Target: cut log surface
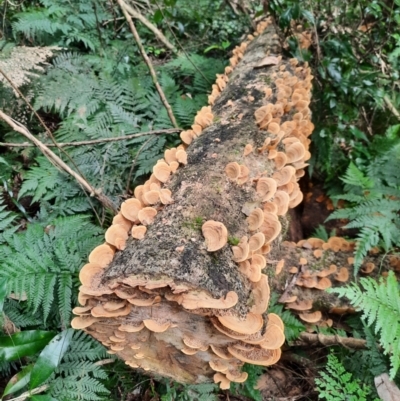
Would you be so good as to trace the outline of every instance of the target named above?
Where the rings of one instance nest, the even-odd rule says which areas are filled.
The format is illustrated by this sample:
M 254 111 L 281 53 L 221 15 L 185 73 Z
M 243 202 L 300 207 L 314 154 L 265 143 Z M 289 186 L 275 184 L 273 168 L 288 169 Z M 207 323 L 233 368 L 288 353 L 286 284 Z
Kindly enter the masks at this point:
M 309 107 L 312 75 L 307 64 L 300 65 L 296 59 L 283 59 L 274 25 L 267 21 L 260 24 L 248 41 L 237 47 L 224 74 L 218 76 L 209 99 L 210 106 L 202 108 L 197 115 L 190 136 L 190 146 L 183 145 L 165 152 L 165 159 L 158 161 L 150 180 L 135 189 L 136 200 L 125 201 L 121 210 L 124 220 L 132 222 L 134 229 L 118 220 L 115 224 L 125 228 L 129 236 L 126 242 L 108 244 L 113 259 L 106 268 L 101 260 L 85 266 L 84 285 L 80 287 L 79 302 L 87 308 L 76 308 L 77 317 L 71 322 L 74 328 L 85 330 L 130 366 L 185 383 L 200 383 L 215 380 L 224 389 L 231 382 L 243 382 L 247 376 L 239 370 L 245 362 L 267 366 L 279 361 L 284 340 L 283 324 L 279 316 L 267 312 L 271 286 L 281 294 L 284 301 L 306 321 L 315 321 L 321 314 L 313 306 L 317 297 L 333 281 L 340 286 L 350 274 L 339 266 L 329 271 L 333 253 L 341 253 L 346 260 L 351 254 L 351 245 L 345 241 L 317 242 L 294 244 L 281 243 L 289 226 L 286 212 L 300 203 L 303 198 L 298 183 L 310 156 L 308 149 L 313 128 Z M 168 189 L 168 202 L 149 203 L 150 196 Z M 142 224 L 147 228 L 139 239 L 135 228 Z M 330 308 L 335 306 L 331 299 Z

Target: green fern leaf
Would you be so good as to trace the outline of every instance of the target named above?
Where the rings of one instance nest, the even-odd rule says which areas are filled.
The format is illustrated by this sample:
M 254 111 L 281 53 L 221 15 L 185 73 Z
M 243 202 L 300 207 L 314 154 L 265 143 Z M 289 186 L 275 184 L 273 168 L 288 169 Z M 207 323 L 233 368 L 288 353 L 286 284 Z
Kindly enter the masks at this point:
M 400 366 L 400 290 L 395 276 L 393 272 L 389 272 L 386 282 L 381 278 L 378 284 L 375 280 L 368 278 L 364 278 L 360 279 L 360 285 L 363 290 L 355 284 L 344 288 L 336 288 L 329 291 L 337 294 L 342 297 L 347 297 L 357 310 L 361 311 L 363 320 L 370 326 L 374 326 L 375 333 L 379 336 L 379 340 L 385 352 L 390 355 L 391 367 L 390 374 L 392 378 L 395 376 Z

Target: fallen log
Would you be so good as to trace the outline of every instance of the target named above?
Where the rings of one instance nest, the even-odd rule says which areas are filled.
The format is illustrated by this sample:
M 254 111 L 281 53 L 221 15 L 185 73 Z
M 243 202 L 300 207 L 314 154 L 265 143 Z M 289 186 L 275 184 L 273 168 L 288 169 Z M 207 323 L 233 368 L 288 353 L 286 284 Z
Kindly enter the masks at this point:
M 330 267 L 333 258 L 350 258 L 352 245 L 348 242 L 283 244 L 289 224 L 286 212 L 300 203 L 303 198 L 298 183 L 310 156 L 308 149 L 313 128 L 309 107 L 312 75 L 307 64 L 299 65 L 298 60 L 283 58 L 274 26 L 268 20 L 259 25 L 255 34 L 235 50 L 225 74 L 218 76 L 209 99 L 210 107 L 205 107 L 197 114 L 192 129 L 180 133 L 184 145 L 166 151 L 164 158 L 157 163 L 149 180 L 135 189 L 135 198 L 125 201 L 106 234 L 106 243 L 95 249 L 89 257 L 89 263 L 82 268 L 79 301 L 82 306 L 76 308 L 72 327 L 86 331 L 131 366 L 184 383 L 219 382 L 222 388 L 229 388 L 230 382 L 244 382 L 248 375 L 239 369 L 245 362 L 267 366 L 279 361 L 284 340 L 283 324 L 279 316 L 267 312 L 271 286 L 282 295 L 282 302 L 290 300 L 287 306 L 315 321 L 321 321 L 322 313 L 314 308 L 324 293 L 323 313 L 338 305 L 336 297 L 325 294 L 330 274 L 336 284 L 344 283 L 345 272 Z M 307 301 L 305 309 L 301 309 L 303 301 Z

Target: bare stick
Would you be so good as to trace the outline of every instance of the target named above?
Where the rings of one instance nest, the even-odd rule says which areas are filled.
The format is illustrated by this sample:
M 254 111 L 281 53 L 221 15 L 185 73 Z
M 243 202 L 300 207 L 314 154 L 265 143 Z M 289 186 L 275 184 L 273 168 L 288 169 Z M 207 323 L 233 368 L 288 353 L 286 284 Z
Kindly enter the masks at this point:
M 289 344 L 292 345 L 298 346 L 307 345 L 315 345 L 319 344 L 327 346 L 340 345 L 346 348 L 353 349 L 364 349 L 368 346 L 366 340 L 349 337 L 343 337 L 336 335 L 330 335 L 316 334 L 304 332 L 299 334 L 299 339 Z
M 55 147 L 57 147 L 61 152 L 65 154 L 77 171 L 84 181 L 88 182 L 87 181 L 84 175 L 71 157 L 66 151 L 59 147 L 51 131 L 29 101 L 14 83 L 7 75 L 4 71 L 0 69 L 0 72 L 3 76 L 9 83 L 14 90 L 25 102 L 28 107 L 33 113 L 39 121 L 41 125 L 45 130 L 47 134 L 53 143 Z M 100 223 L 99 216 L 91 203 L 90 199 L 88 198 L 89 203 Z M 113 205 L 112 210 L 117 211 Z M 103 198 L 108 199 L 107 196 Z M 20 125 L 23 127 L 22 125 L 18 123 Z
M 73 142 L 61 142 L 56 144 L 44 144 L 45 146 L 50 147 L 59 147 L 76 146 L 80 146 L 98 144 L 112 142 L 122 141 L 149 135 L 156 135 L 171 134 L 176 133 L 182 130 L 179 128 L 170 128 L 172 129 L 157 130 L 140 133 L 123 136 L 122 137 L 106 138 L 96 140 L 92 140 Z M 23 147 L 21 148 L 30 147 L 34 147 L 35 145 L 31 143 L 26 142 L 22 143 L 14 143 L 0 142 L 0 146 L 9 147 Z
M 123 0 L 117 0 L 117 1 L 121 8 L 123 12 L 130 27 L 132 33 L 138 46 L 142 56 L 148 67 L 153 80 L 153 82 L 166 109 L 170 119 L 174 127 L 178 129 L 178 126 L 174 115 L 173 114 L 172 109 L 166 98 L 164 93 L 157 79 L 156 73 L 153 67 L 149 58 L 146 53 L 132 19 L 130 15 L 127 10 L 126 5 Z
M 148 20 L 140 13 L 128 4 L 124 3 L 124 8 L 122 8 L 121 2 L 117 0 L 119 4 L 123 10 L 125 9 L 132 17 L 140 21 L 141 22 L 152 31 L 157 38 L 169 49 L 175 53 L 177 53 L 177 50 L 174 45 L 169 42 L 168 40 L 159 29 Z
M 395 116 L 399 121 L 400 119 L 400 114 L 399 112 L 393 104 L 387 95 L 385 95 L 384 98 L 384 100 L 388 108 Z
M 0 118 L 8 124 L 12 129 L 21 134 L 36 145 L 46 157 L 50 159 L 55 165 L 66 172 L 70 175 L 87 191 L 91 194 L 94 194 L 101 203 L 105 206 L 116 212 L 116 208 L 113 203 L 109 198 L 93 187 L 80 175 L 71 169 L 67 164 L 45 145 L 34 136 L 30 132 L 26 127 L 12 119 L 12 118 L 0 110 Z

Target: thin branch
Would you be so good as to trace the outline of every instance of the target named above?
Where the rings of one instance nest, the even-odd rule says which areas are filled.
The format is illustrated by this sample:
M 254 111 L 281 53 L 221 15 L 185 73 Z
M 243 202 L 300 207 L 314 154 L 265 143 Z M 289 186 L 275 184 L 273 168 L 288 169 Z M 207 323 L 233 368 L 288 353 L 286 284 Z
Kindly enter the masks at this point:
M 138 46 L 142 56 L 148 67 L 154 84 L 158 92 L 162 102 L 166 109 L 169 117 L 174 127 L 178 128 L 176 120 L 171 107 L 167 100 L 163 91 L 157 79 L 156 73 L 153 67 L 149 58 L 146 53 L 132 19 L 127 10 L 127 6 L 123 0 L 117 0 L 117 1 L 121 8 L 123 12 L 128 23 L 132 33 Z
M 36 117 L 39 121 L 40 125 L 44 128 L 47 134 L 53 143 L 69 160 L 75 168 L 83 180 L 87 182 L 87 180 L 84 175 L 71 157 L 66 151 L 59 147 L 51 131 L 47 126 L 40 116 L 29 101 L 14 83 L 1 68 L 0 72 L 3 76 L 9 83 L 14 90 L 24 101 L 28 107 Z M 88 201 L 100 223 L 101 224 L 99 217 L 89 198 L 88 197 Z M 115 206 L 112 206 L 112 210 L 116 211 Z M 109 199 L 106 196 L 105 199 Z M 22 125 L 18 123 L 20 125 L 23 127 Z
M 23 393 L 19 396 L 15 398 L 10 399 L 9 401 L 23 401 L 32 396 L 33 395 L 41 393 L 47 390 L 49 386 L 47 385 L 43 385 L 41 386 L 36 388 L 32 390 L 27 391 Z
M 75 142 L 61 142 L 56 144 L 44 144 L 44 146 L 49 147 L 56 147 L 79 146 L 90 145 L 104 143 L 122 141 L 140 137 L 150 135 L 156 135 L 171 134 L 176 133 L 182 130 L 179 128 L 170 128 L 172 129 L 157 130 L 140 133 L 134 134 L 119 137 L 96 139 L 98 140 L 91 140 Z M 23 148 L 30 147 L 34 147 L 35 145 L 31 143 L 23 142 L 25 143 L 14 143 L 0 142 L 0 146 L 9 147 L 19 147 Z
M 148 20 L 140 13 L 134 9 L 134 8 L 127 4 L 118 0 L 117 0 L 119 5 L 120 5 L 125 15 L 125 11 L 129 13 L 132 17 L 138 20 L 143 23 L 146 27 L 150 29 L 159 40 L 169 49 L 175 53 L 177 53 L 177 50 L 174 45 L 169 42 L 168 40 L 159 29 Z
M 21 134 L 36 145 L 46 157 L 52 161 L 56 166 L 70 175 L 87 191 L 91 194 L 95 195 L 100 202 L 105 206 L 116 212 L 117 212 L 116 208 L 112 201 L 98 190 L 93 187 L 80 175 L 71 169 L 67 164 L 45 145 L 33 135 L 30 132 L 26 127 L 14 120 L 9 116 L 0 110 L 0 118 L 8 124 L 12 129 Z
M 343 337 L 336 335 L 329 335 L 317 334 L 302 332 L 299 337 L 296 341 L 290 343 L 290 345 L 300 346 L 309 345 L 316 345 L 320 344 L 325 346 L 329 346 L 340 345 L 346 348 L 351 349 L 365 349 L 367 346 L 367 341 L 362 339 L 358 339 L 350 337 Z
M 395 107 L 387 95 L 385 95 L 384 98 L 384 100 L 388 108 L 394 115 L 399 121 L 400 119 L 400 114 L 398 110 Z

